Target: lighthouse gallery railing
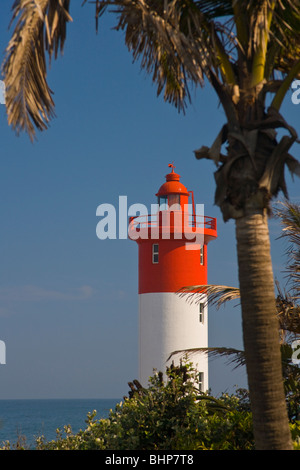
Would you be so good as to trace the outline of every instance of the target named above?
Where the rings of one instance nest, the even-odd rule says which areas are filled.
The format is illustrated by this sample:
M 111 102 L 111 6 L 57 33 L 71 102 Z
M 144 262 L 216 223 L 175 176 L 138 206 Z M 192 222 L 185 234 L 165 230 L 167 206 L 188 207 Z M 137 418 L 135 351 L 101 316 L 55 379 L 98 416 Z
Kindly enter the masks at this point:
M 160 212 L 156 214 L 146 215 L 142 215 L 131 217 L 129 219 L 130 229 L 140 229 L 147 228 L 164 226 L 170 224 L 170 220 L 171 214 L 175 213 L 176 218 L 176 211 L 170 211 L 168 215 L 164 215 Z M 187 227 L 201 228 L 204 229 L 216 230 L 216 218 L 208 216 L 193 214 L 188 214 L 184 222 Z

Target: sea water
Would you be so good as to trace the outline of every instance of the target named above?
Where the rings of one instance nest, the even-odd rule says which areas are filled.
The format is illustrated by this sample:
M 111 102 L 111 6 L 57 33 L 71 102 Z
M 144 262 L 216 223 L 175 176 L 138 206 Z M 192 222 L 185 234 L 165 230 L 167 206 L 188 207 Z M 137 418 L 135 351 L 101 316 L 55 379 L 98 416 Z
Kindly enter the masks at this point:
M 86 424 L 87 414 L 93 412 L 93 409 L 97 411 L 96 419 L 104 418 L 108 417 L 110 409 L 115 409 L 116 404 L 120 402 L 120 399 L 28 399 L 4 400 L 0 400 L 0 448 L 2 445 L 3 441 L 9 441 L 13 444 L 17 442 L 18 438 L 23 435 L 26 439 L 26 445 L 30 448 L 34 447 L 36 437 L 43 435 L 47 441 L 52 440 L 56 438 L 56 428 L 63 430 L 64 425 L 70 425 L 74 434 L 75 433 L 86 428 Z

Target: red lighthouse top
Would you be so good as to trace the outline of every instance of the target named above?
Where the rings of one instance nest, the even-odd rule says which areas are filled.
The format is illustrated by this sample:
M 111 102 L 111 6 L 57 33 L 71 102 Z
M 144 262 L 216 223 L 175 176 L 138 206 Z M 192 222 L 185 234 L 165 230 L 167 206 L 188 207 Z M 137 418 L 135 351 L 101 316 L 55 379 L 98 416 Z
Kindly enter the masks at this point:
M 166 181 L 160 188 L 156 196 L 166 196 L 170 194 L 180 194 L 188 196 L 190 194 L 189 193 L 186 187 L 181 183 L 180 182 L 180 175 L 174 172 L 175 165 L 174 167 L 173 163 L 168 166 L 172 168 L 172 172 L 166 175 Z
M 186 187 L 180 182 L 180 175 L 174 172 L 174 164 L 168 164 L 173 170 L 165 176 L 166 182 L 161 185 L 156 195 L 158 197 L 157 212 L 149 214 L 134 216 L 129 218 L 129 238 L 135 240 L 139 243 L 145 240 L 154 239 L 157 237 L 156 230 L 160 237 L 167 239 L 166 232 L 170 234 L 170 238 L 177 237 L 181 233 L 180 237 L 190 240 L 190 235 L 200 233 L 204 235 L 206 243 L 217 237 L 216 223 L 216 219 L 202 214 L 198 214 L 195 207 L 193 191 L 188 191 Z M 190 195 L 192 204 L 189 204 L 189 197 Z M 188 213 L 192 210 L 191 214 Z
M 168 164 L 172 171 L 166 175 L 166 181 L 160 187 L 156 194 L 159 203 L 155 205 L 154 213 L 130 217 L 128 232 L 129 238 L 137 242 L 139 249 L 139 293 L 168 292 L 175 292 L 182 287 L 186 286 L 207 284 L 207 244 L 217 237 L 216 219 L 197 212 L 194 202 L 193 192 L 188 190 L 180 181 L 180 175 L 174 172 L 174 164 Z M 189 196 L 191 196 L 192 204 L 189 204 Z

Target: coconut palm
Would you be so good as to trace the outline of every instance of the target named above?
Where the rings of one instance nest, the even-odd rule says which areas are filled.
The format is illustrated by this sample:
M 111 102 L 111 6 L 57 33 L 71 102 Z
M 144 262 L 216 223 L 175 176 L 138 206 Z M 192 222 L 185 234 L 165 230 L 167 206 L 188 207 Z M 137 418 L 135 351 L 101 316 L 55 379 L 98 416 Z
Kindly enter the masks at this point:
M 208 158 L 216 164 L 215 180 L 216 184 L 215 202 L 221 209 L 224 220 L 235 219 L 244 343 L 249 387 L 253 412 L 256 449 L 291 449 L 291 442 L 284 396 L 278 339 L 274 285 L 269 243 L 268 216 L 270 200 L 281 190 L 287 195 L 284 167 L 300 175 L 300 166 L 290 153 L 291 146 L 297 141 L 297 134 L 280 113 L 281 104 L 293 80 L 300 73 L 300 0 L 95 0 L 96 19 L 110 6 L 117 19 L 116 30 L 125 31 L 125 43 L 143 69 L 150 74 L 159 94 L 163 92 L 165 100 L 175 105 L 182 112 L 191 100 L 190 87 L 210 83 L 218 96 L 225 115 L 225 123 L 210 147 L 204 145 L 194 152 L 197 159 Z M 50 89 L 46 79 L 46 51 L 52 58 L 64 44 L 67 22 L 71 20 L 69 13 L 69 0 L 14 0 L 13 17 L 17 22 L 2 66 L 6 87 L 6 103 L 9 123 L 18 131 L 25 129 L 33 139 L 36 129 L 44 130 L 55 111 Z M 278 138 L 277 128 L 284 130 L 282 138 Z

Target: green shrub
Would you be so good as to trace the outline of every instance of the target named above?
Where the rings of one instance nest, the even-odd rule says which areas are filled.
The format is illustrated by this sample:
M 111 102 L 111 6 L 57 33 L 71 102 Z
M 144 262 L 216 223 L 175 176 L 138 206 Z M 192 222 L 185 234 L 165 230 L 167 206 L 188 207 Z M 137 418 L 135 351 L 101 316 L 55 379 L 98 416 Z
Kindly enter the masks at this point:
M 37 449 L 73 449 L 86 450 L 90 449 L 135 450 L 190 450 L 253 449 L 252 420 L 249 405 L 245 406 L 245 401 L 237 395 L 231 396 L 224 394 L 218 399 L 198 391 L 196 376 L 190 365 L 186 364 L 176 368 L 172 367 L 167 372 L 167 379 L 165 383 L 160 373 L 150 378 L 148 389 L 142 388 L 137 381 L 130 384 L 131 390 L 128 397 L 111 411 L 107 419 L 96 420 L 96 411 L 87 416 L 87 428 L 74 435 L 69 427 L 65 427 L 64 432 L 58 431 L 57 440 L 46 443 L 42 437 L 37 442 Z
M 252 430 L 252 418 L 249 399 L 247 390 L 238 389 L 234 395 L 223 394 L 218 399 L 207 393 L 199 393 L 196 375 L 189 363 L 178 367 L 171 367 L 167 372 L 167 380 L 163 381 L 161 372 L 150 378 L 148 388 L 144 388 L 136 381 L 129 383 L 130 389 L 128 396 L 111 411 L 107 419 L 97 419 L 97 411 L 89 413 L 86 420 L 86 428 L 74 434 L 70 426 L 65 426 L 63 430 L 57 430 L 57 439 L 49 442 L 42 436 L 36 440 L 36 449 L 43 450 L 185 450 L 254 450 L 254 442 Z M 300 450 L 300 421 L 291 420 L 290 426 L 295 450 Z M 8 441 L 1 449 L 25 448 L 22 446 L 12 446 Z

